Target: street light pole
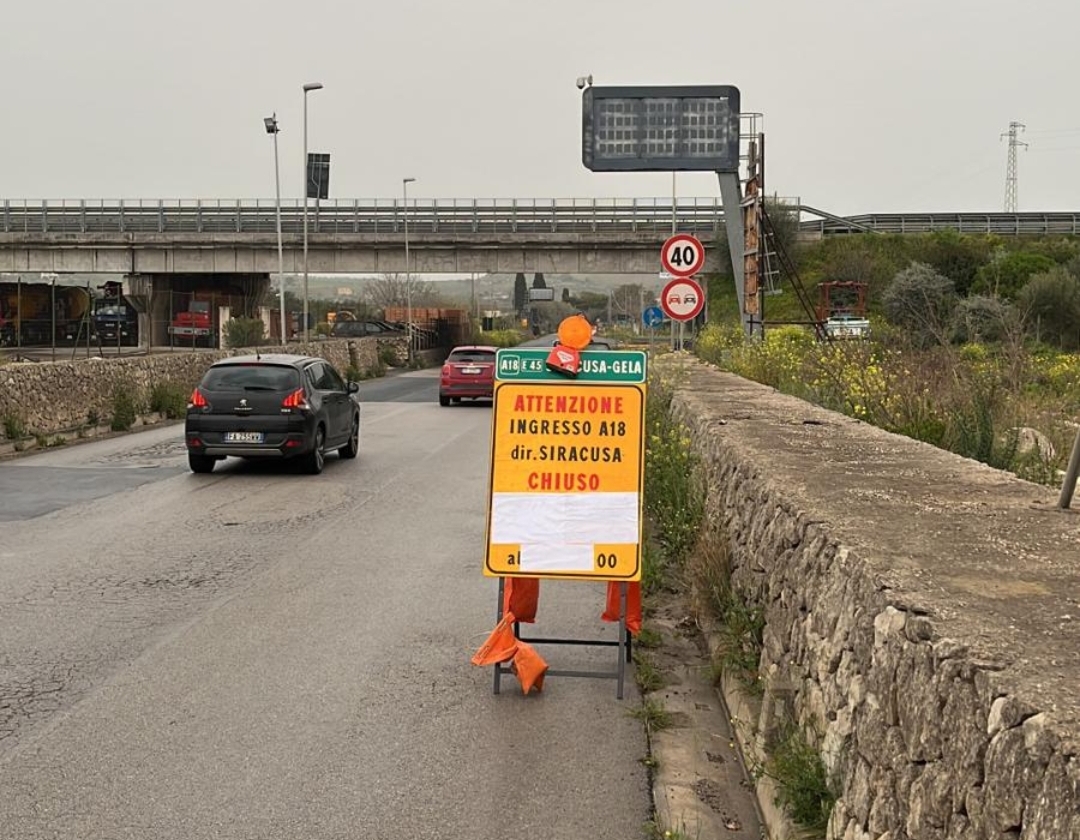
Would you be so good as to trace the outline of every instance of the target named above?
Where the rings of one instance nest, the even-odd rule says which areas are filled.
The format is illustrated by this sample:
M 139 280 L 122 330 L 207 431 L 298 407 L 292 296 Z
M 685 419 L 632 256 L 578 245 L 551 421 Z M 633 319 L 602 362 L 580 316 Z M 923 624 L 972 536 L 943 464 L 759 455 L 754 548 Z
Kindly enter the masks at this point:
M 309 339 L 309 294 L 308 271 L 308 215 L 307 211 L 308 193 L 308 146 L 307 95 L 310 91 L 322 89 L 323 85 L 319 83 L 308 83 L 303 85 L 303 129 L 304 171 L 302 183 L 303 205 L 303 332 L 305 344 Z
M 415 177 L 406 177 L 402 179 L 403 187 L 404 248 L 405 256 L 406 282 L 406 301 L 407 317 L 406 321 L 407 345 L 407 358 L 410 365 L 413 360 L 413 339 L 411 293 L 411 271 L 409 247 L 408 218 L 408 184 L 415 181 Z
M 265 130 L 273 135 L 276 197 L 276 225 L 278 260 L 279 303 L 280 311 L 280 343 L 284 346 L 286 342 L 286 324 L 285 297 L 283 273 L 283 253 L 281 209 L 280 175 L 278 149 L 278 134 L 280 130 L 275 111 L 272 116 L 264 119 Z

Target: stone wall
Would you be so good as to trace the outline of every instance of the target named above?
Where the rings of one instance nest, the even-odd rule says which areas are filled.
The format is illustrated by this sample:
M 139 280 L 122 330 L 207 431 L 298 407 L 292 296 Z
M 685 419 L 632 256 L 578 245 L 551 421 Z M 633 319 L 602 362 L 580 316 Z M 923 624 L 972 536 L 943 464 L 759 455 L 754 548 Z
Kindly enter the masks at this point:
M 71 361 L 14 363 L 0 366 L 0 418 L 16 417 L 29 435 L 45 435 L 76 430 L 96 419 L 107 421 L 113 413 L 113 393 L 120 388 L 133 394 L 137 407 L 148 408 L 152 386 L 159 383 L 174 383 L 186 390 L 192 389 L 212 362 L 228 356 L 251 354 L 253 349 L 237 350 L 186 350 L 149 355 L 75 359 Z M 289 352 L 322 357 L 334 364 L 343 375 L 351 366 L 367 376 L 378 368 L 379 340 L 371 338 L 335 339 L 288 345 Z M 280 352 L 280 347 L 259 348 L 265 354 Z M 4 439 L 4 429 L 0 424 L 0 439 Z
M 733 581 L 743 597 L 762 606 L 767 620 L 760 673 L 767 687 L 766 710 L 785 697 L 792 716 L 820 749 L 839 792 L 827 835 L 835 840 L 1078 840 L 1080 824 L 1080 514 L 1056 509 L 1057 493 L 907 438 L 896 436 L 692 361 L 678 375 L 673 411 L 689 427 L 692 445 L 703 461 L 709 487 L 707 522 L 730 545 Z

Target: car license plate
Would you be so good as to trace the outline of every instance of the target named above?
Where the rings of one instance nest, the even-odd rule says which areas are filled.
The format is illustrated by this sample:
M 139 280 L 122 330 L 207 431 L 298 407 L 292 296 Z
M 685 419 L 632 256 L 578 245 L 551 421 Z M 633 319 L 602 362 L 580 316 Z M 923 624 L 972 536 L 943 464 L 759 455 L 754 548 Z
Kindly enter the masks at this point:
M 480 373 L 481 369 L 478 367 L 462 367 L 461 370 L 463 374 L 470 374 L 475 375 Z
M 262 432 L 228 432 L 224 434 L 224 442 L 235 443 L 261 443 L 265 440 Z

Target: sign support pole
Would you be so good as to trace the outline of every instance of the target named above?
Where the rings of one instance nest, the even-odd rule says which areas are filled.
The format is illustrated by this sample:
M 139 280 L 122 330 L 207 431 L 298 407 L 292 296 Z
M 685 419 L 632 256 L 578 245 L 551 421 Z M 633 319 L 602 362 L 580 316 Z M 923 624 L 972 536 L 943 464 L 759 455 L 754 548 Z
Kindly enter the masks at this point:
M 717 172 L 724 210 L 724 221 L 732 267 L 741 321 L 748 336 L 753 335 L 755 327 L 745 310 L 744 265 L 745 240 L 738 173 L 734 172 Z

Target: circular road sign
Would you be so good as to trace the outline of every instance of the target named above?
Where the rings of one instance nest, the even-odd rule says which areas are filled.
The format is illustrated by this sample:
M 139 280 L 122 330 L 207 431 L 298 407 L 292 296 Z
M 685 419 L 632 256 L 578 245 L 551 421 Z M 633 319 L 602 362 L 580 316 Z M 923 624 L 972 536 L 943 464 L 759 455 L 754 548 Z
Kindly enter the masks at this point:
M 705 257 L 705 249 L 697 238 L 689 234 L 675 234 L 668 238 L 663 245 L 661 253 L 661 263 L 664 270 L 674 277 L 691 277 L 699 272 L 704 267 Z
M 662 323 L 665 317 L 662 309 L 658 306 L 649 306 L 643 310 L 642 317 L 644 326 L 648 328 L 656 327 Z
M 704 292 L 702 287 L 694 278 L 675 278 L 666 285 L 661 294 L 661 306 L 665 314 L 674 321 L 689 321 L 696 317 L 702 310 L 704 306 Z

